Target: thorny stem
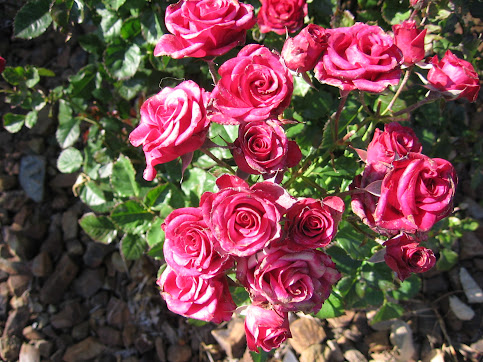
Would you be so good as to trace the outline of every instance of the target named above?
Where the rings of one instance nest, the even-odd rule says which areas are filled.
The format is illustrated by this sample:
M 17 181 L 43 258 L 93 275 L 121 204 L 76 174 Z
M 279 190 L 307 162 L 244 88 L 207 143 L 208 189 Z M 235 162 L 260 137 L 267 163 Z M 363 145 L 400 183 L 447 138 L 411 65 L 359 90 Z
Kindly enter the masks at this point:
M 222 160 L 221 160 L 214 155 L 209 150 L 205 148 L 201 148 L 200 151 L 207 155 L 209 157 L 214 161 L 221 167 L 223 167 L 227 169 L 231 174 L 236 175 L 236 172 L 232 167 Z
M 333 119 L 333 138 L 336 143 L 338 139 L 339 127 L 339 120 L 342 112 L 346 103 L 348 97 L 348 93 L 342 96 L 336 113 Z
M 372 117 L 375 117 L 375 115 L 373 111 L 368 107 L 365 101 L 364 94 L 364 92 L 360 91 L 359 94 L 359 99 L 362 105 L 364 110 Z
M 403 89 L 409 79 L 410 75 L 412 71 L 412 67 L 411 67 L 406 70 L 404 77 L 397 90 L 394 96 L 389 104 L 386 109 L 382 112 L 381 116 L 385 115 L 387 112 L 391 110 L 393 106 Z
M 430 93 L 427 97 L 416 103 L 404 109 L 393 114 L 393 118 L 403 114 L 411 112 L 425 104 L 432 102 L 440 97 L 439 93 L 431 92 Z
M 207 62 L 210 74 L 213 80 L 215 86 L 216 85 L 218 81 L 218 77 L 217 72 L 215 66 L 215 62 L 214 64 L 213 60 L 209 60 L 205 61 Z

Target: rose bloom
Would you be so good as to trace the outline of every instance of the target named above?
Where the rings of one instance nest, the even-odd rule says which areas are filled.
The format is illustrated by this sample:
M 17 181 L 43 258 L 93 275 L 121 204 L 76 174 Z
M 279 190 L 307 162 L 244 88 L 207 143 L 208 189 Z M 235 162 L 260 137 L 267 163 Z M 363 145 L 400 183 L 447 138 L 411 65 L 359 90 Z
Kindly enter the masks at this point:
M 223 124 L 238 124 L 242 122 L 250 122 L 275 118 L 285 110 L 290 103 L 293 91 L 293 78 L 289 71 L 280 61 L 280 57 L 262 45 L 250 44 L 241 49 L 237 57 L 227 60 L 219 69 L 220 79 L 212 93 L 212 103 L 208 113 L 210 120 Z
M 6 63 L 6 60 L 2 57 L 0 55 L 0 74 L 4 71 Z
M 246 31 L 254 26 L 256 22 L 253 6 L 241 3 L 237 0 L 182 0 L 167 7 L 165 18 L 166 27 L 171 34 L 164 34 L 157 44 L 154 51 L 154 56 L 168 55 L 176 59 L 185 57 L 212 58 L 226 53 L 233 48 L 245 43 Z
M 378 26 L 372 26 L 362 23 L 357 23 L 350 27 L 331 29 L 328 43 L 328 47 L 315 67 L 315 76 L 320 82 L 339 87 L 343 94 L 355 89 L 363 91 L 378 93 L 383 91 L 390 85 L 397 85 L 399 81 L 401 72 L 400 65 L 403 59 L 401 51 L 394 43 L 392 37 L 387 34 Z
M 321 251 L 314 249 L 308 249 L 301 251 L 293 251 L 284 245 L 268 247 L 251 256 L 239 259 L 237 265 L 237 278 L 248 290 L 254 302 L 264 303 L 268 302 L 279 307 L 283 311 L 302 311 L 306 313 L 317 312 L 321 308 L 323 303 L 329 296 L 333 286 L 341 277 L 330 257 Z
M 430 59 L 432 67 L 429 71 L 427 77 L 430 86 L 436 90 L 442 92 L 445 97 L 452 100 L 461 98 L 465 98 L 472 102 L 476 102 L 480 88 L 478 75 L 475 70 L 472 64 L 455 56 L 450 50 L 447 50 L 443 58 L 439 61 L 437 55 Z
M 434 266 L 436 259 L 432 250 L 419 245 L 418 241 L 404 234 L 402 234 L 385 242 L 386 252 L 384 257 L 386 263 L 397 275 L 400 280 L 403 281 L 413 273 L 420 273 L 428 271 Z
M 205 192 L 202 196 L 200 203 L 206 223 L 210 227 L 222 253 L 238 256 L 245 256 L 253 254 L 275 240 L 279 239 L 281 235 L 280 219 L 283 214 L 293 201 L 285 190 L 280 186 L 271 182 L 265 182 L 257 183 L 251 187 L 242 180 L 235 176 L 224 175 L 216 181 L 220 191 L 216 193 Z
M 402 52 L 404 57 L 404 64 L 408 66 L 416 63 L 424 59 L 425 53 L 424 44 L 424 40 L 427 30 L 419 30 L 414 21 L 405 21 L 401 24 L 393 25 L 394 39 L 395 43 Z
M 293 38 L 287 38 L 284 44 L 281 54 L 282 57 L 286 66 L 290 69 L 297 72 L 305 72 L 313 70 L 322 53 L 327 47 L 327 45 L 329 34 L 323 27 L 314 24 L 310 24 Z
M 408 153 L 407 158 L 392 162 L 393 168 L 384 177 L 381 187 L 381 194 L 374 215 L 374 221 L 377 226 L 384 229 L 411 233 L 428 231 L 436 222 L 448 216 L 451 212 L 457 179 L 455 171 L 451 163 L 443 159 L 436 158 L 432 159 L 424 155 L 415 153 Z
M 390 164 L 394 161 L 407 155 L 409 152 L 420 153 L 422 149 L 422 146 L 414 132 L 411 128 L 402 126 L 397 122 L 392 122 L 385 125 L 384 130 L 376 129 L 372 140 L 367 149 L 367 157 L 366 162 L 375 164 L 380 163 Z
M 252 351 L 258 352 L 258 348 L 261 347 L 264 351 L 268 352 L 273 349 L 279 347 L 282 342 L 291 337 L 291 333 L 289 327 L 288 312 L 281 312 L 274 309 L 266 309 L 255 305 L 251 305 L 246 309 L 245 328 L 245 332 L 247 340 L 247 346 Z
M 343 201 L 339 197 L 334 196 L 327 197 L 323 200 L 318 200 L 310 198 L 300 199 L 287 211 L 286 216 L 285 228 L 287 231 L 288 239 L 291 243 L 290 248 L 296 250 L 301 250 L 309 248 L 313 249 L 327 246 L 333 239 L 337 232 L 338 223 L 340 222 L 345 206 Z
M 308 14 L 308 10 L 306 0 L 261 0 L 261 7 L 258 14 L 258 22 L 261 33 L 267 33 L 271 31 L 283 36 L 287 32 L 295 32 L 303 26 L 304 21 L 304 17 Z
M 140 124 L 131 133 L 129 137 L 131 144 L 136 147 L 142 145 L 146 160 L 146 168 L 143 176 L 148 181 L 153 180 L 156 174 L 155 165 L 171 161 L 181 156 L 199 149 L 204 144 L 209 127 L 209 121 L 206 116 L 206 106 L 210 93 L 201 88 L 194 82 L 187 80 L 181 83 L 174 88 L 164 88 L 156 95 L 146 100 L 141 107 L 140 113 L 141 117 Z
M 293 167 L 299 163 L 302 157 L 300 149 L 296 142 L 288 140 L 283 129 L 277 120 L 270 120 L 266 121 L 256 121 L 240 124 L 239 128 L 238 137 L 233 144 L 232 152 L 234 159 L 240 170 L 249 174 L 262 174 L 265 179 L 274 177 L 277 182 L 282 180 L 285 170 L 289 167 Z
M 167 267 L 156 282 L 161 289 L 161 295 L 166 302 L 169 310 L 186 317 L 217 323 L 230 320 L 235 309 L 236 305 L 233 301 L 229 291 L 227 281 L 225 276 L 220 276 L 208 279 L 189 276 L 179 276 L 169 265 Z
M 162 228 L 165 232 L 165 241 L 163 247 L 163 253 L 167 263 L 178 275 L 191 276 L 199 276 L 202 278 L 210 278 L 218 274 L 231 267 L 233 264 L 232 260 L 226 255 L 221 255 L 214 250 L 212 234 L 205 222 L 200 208 L 187 207 L 175 210 L 169 214 L 162 225 Z

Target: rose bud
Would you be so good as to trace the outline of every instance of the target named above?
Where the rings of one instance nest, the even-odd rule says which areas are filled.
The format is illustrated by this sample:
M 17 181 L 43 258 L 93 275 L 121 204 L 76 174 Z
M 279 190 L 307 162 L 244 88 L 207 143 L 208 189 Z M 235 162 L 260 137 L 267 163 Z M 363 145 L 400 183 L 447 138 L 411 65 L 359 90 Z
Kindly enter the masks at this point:
M 230 320 L 236 307 L 228 288 L 228 284 L 225 276 L 218 276 L 210 279 L 188 276 L 180 276 L 168 265 L 159 278 L 157 284 L 161 289 L 161 295 L 166 302 L 168 309 L 173 312 L 183 316 L 215 323 L 219 323 Z
M 166 218 L 161 227 L 165 232 L 165 239 L 163 247 L 163 254 L 168 265 L 175 270 L 178 275 L 191 276 L 198 276 L 202 278 L 210 278 L 233 266 L 233 261 L 226 255 L 221 255 L 214 249 L 214 239 L 210 230 L 203 219 L 203 216 L 200 208 L 187 207 L 174 210 Z
M 237 0 L 222 1 L 202 0 L 181 0 L 177 3 L 170 5 L 166 8 L 165 21 L 166 27 L 171 34 L 163 35 L 156 46 L 154 52 L 155 56 L 167 55 L 177 59 L 185 57 L 211 58 L 225 54 L 234 47 L 245 43 L 246 31 L 254 26 L 256 22 L 254 10 L 251 5 L 241 3 Z
M 261 33 L 267 33 L 272 31 L 280 35 L 282 35 L 288 32 L 293 33 L 302 27 L 304 22 L 304 18 L 308 13 L 308 8 L 305 0 L 261 0 L 261 6 L 258 15 L 258 22 Z
M 164 88 L 156 95 L 147 99 L 143 104 L 140 111 L 141 117 L 140 124 L 129 134 L 129 139 L 132 145 L 136 147 L 142 145 L 147 164 L 143 177 L 148 181 L 152 181 L 156 174 L 155 165 L 165 163 L 198 149 L 202 146 L 206 138 L 210 123 L 206 116 L 206 106 L 210 93 L 201 88 L 194 82 L 187 80 L 181 83 L 174 88 Z
M 447 50 L 444 57 L 439 61 L 437 55 L 430 59 L 432 66 L 427 75 L 427 79 L 431 88 L 441 92 L 448 99 L 453 100 L 461 98 L 465 98 L 472 102 L 476 101 L 480 88 L 478 75 L 475 70 L 472 64 L 455 56 L 450 50 Z
M 372 140 L 367 149 L 367 155 L 366 162 L 375 164 L 380 163 L 390 164 L 394 161 L 405 156 L 410 152 L 420 153 L 422 149 L 422 146 L 414 132 L 411 128 L 402 126 L 397 122 L 392 122 L 385 125 L 384 130 L 376 129 Z
M 314 24 L 310 24 L 299 33 L 299 34 L 292 38 L 287 38 L 284 44 L 281 54 L 285 64 L 291 70 L 301 73 L 313 70 L 323 51 L 327 48 L 327 43 L 329 34 L 323 27 Z
M 274 309 L 266 309 L 259 306 L 251 305 L 246 309 L 245 330 L 248 348 L 252 351 L 258 352 L 258 348 L 261 347 L 264 351 L 268 352 L 274 348 L 278 348 L 282 342 L 291 337 L 287 312 L 281 312 Z
M 436 259 L 432 250 L 419 245 L 418 241 L 404 234 L 403 234 L 385 242 L 386 252 L 384 258 L 387 265 L 396 273 L 398 278 L 403 281 L 413 273 L 420 273 L 428 271 L 434 266 Z
M 424 45 L 424 40 L 427 30 L 425 29 L 421 31 L 417 27 L 415 21 L 405 21 L 401 24 L 394 25 L 393 28 L 395 43 L 402 52 L 404 57 L 404 64 L 407 66 L 413 65 L 418 62 L 424 59 L 425 52 Z
M 266 121 L 255 121 L 247 123 L 242 123 L 239 127 L 238 137 L 233 144 L 232 152 L 234 159 L 240 170 L 250 174 L 262 174 L 265 179 L 273 178 L 277 183 L 282 180 L 283 175 L 287 168 L 293 167 L 299 163 L 302 157 L 300 149 L 295 141 L 288 140 L 283 129 L 277 120 L 270 120 Z

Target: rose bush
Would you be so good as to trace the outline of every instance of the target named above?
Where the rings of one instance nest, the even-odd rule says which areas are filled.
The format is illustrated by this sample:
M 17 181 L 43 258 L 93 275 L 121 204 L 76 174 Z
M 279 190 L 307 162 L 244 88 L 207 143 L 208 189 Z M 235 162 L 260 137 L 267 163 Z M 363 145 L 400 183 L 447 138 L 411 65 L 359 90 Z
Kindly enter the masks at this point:
M 258 15 L 258 22 L 261 33 L 267 33 L 272 31 L 280 35 L 282 35 L 288 32 L 292 33 L 303 27 L 304 17 L 307 15 L 308 11 L 306 0 L 261 0 L 261 6 Z
M 256 22 L 252 5 L 241 3 L 237 0 L 221 0 L 217 1 L 207 0 L 180 0 L 179 2 L 168 7 L 165 16 L 165 24 L 170 34 L 163 35 L 157 44 L 154 51 L 155 56 L 169 55 L 173 58 L 193 57 L 200 58 L 211 58 L 222 55 L 238 45 L 245 43 L 246 31 L 254 26 Z
M 236 308 L 235 304 L 228 289 L 227 279 L 224 275 L 211 278 L 203 278 L 179 275 L 168 265 L 157 281 L 157 285 L 161 288 L 161 295 L 167 303 L 168 309 L 175 313 L 188 317 L 216 323 L 220 323 L 231 319 L 232 314 Z
M 403 60 L 402 53 L 394 43 L 393 38 L 377 26 L 373 26 L 362 23 L 357 23 L 350 27 L 331 29 L 328 45 L 321 58 L 315 67 L 315 76 L 320 82 L 340 88 L 344 94 L 355 89 L 363 91 L 378 93 L 383 91 L 390 85 L 398 84 L 401 72 L 400 65 Z
M 275 309 L 267 309 L 255 305 L 251 305 L 246 308 L 245 328 L 245 332 L 247 340 L 247 345 L 250 350 L 257 351 L 259 347 L 268 352 L 274 348 L 279 347 L 282 342 L 291 337 L 287 312 L 280 312 Z
M 431 88 L 441 92 L 447 99 L 454 99 L 465 98 L 471 102 L 475 102 L 477 98 L 480 89 L 479 78 L 472 64 L 456 56 L 448 49 L 443 57 L 440 61 L 436 55 L 430 59 L 431 68 L 428 73 L 427 79 Z
M 144 172 L 144 178 L 149 181 L 153 180 L 156 175 L 155 165 L 171 161 L 178 157 L 199 149 L 204 144 L 209 127 L 209 121 L 206 116 L 206 106 L 210 93 L 200 88 L 195 82 L 187 80 L 181 83 L 174 88 L 164 88 L 156 95 L 146 100 L 140 109 L 141 119 L 139 125 L 129 134 L 129 139 L 132 145 L 136 147 L 142 145 L 146 160 L 146 168 Z
M 333 286 L 341 277 L 330 257 L 321 251 L 312 249 L 308 249 L 300 251 L 293 251 L 285 245 L 290 242 L 284 242 L 279 246 L 270 246 L 255 254 L 238 260 L 237 269 L 237 278 L 248 290 L 252 300 L 256 303 L 269 303 L 278 307 L 283 311 L 303 311 L 307 313 L 316 312 L 322 307 L 322 303 L 329 297 Z
M 424 59 L 425 53 L 425 36 L 428 29 L 420 30 L 414 21 L 405 21 L 400 24 L 393 25 L 394 39 L 395 43 L 402 52 L 404 57 L 404 64 L 407 66 L 412 65 Z
M 322 200 L 318 200 L 310 198 L 299 199 L 287 212 L 286 216 L 285 229 L 288 235 L 289 247 L 294 250 L 313 249 L 326 246 L 332 241 L 336 234 L 338 226 L 345 208 L 344 203 L 340 197 L 327 197 Z
M 288 107 L 293 93 L 293 78 L 289 71 L 280 61 L 280 57 L 262 45 L 250 44 L 241 49 L 237 57 L 231 59 L 222 64 L 218 71 L 221 77 L 212 93 L 212 102 L 208 112 L 209 120 L 223 124 L 238 124 L 242 122 L 248 122 L 264 120 L 276 117 Z
M 322 27 L 314 24 L 310 24 L 293 38 L 287 38 L 282 49 L 281 55 L 284 61 L 284 64 L 290 69 L 297 72 L 306 72 L 313 69 L 323 52 L 327 47 L 329 32 Z
M 239 126 L 238 137 L 234 142 L 231 150 L 234 159 L 240 170 L 249 174 L 262 174 L 265 179 L 274 178 L 275 182 L 280 181 L 286 169 L 290 167 L 293 167 L 299 163 L 302 157 L 301 151 L 296 142 L 288 140 L 283 129 L 277 120 L 270 120 L 266 121 L 255 121 L 247 123 L 243 123 Z
M 384 258 L 386 263 L 397 275 L 400 280 L 403 281 L 411 275 L 411 273 L 420 273 L 428 271 L 435 265 L 436 259 L 432 250 L 419 245 L 419 242 L 415 239 L 405 234 L 402 234 L 389 240 L 384 243 L 385 249 L 385 254 Z
M 165 232 L 165 241 L 163 247 L 163 251 L 166 262 L 178 275 L 189 276 L 198 276 L 202 278 L 210 278 L 233 266 L 233 262 L 228 255 L 220 255 L 214 248 L 214 242 L 212 234 L 205 222 L 200 208 L 187 207 L 175 210 L 169 214 L 163 222 L 162 227 Z

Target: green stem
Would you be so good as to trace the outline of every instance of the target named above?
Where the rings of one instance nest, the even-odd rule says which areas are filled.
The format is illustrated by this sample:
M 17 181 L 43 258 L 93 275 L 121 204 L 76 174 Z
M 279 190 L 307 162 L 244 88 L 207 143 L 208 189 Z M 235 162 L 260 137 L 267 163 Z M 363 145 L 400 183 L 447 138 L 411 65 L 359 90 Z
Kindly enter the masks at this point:
M 339 127 L 339 120 L 342 112 L 346 103 L 348 97 L 348 93 L 344 95 L 341 98 L 337 111 L 333 119 L 333 139 L 335 143 L 336 143 L 338 139 Z
M 392 108 L 397 99 L 405 86 L 409 78 L 412 71 L 412 67 L 410 67 L 410 68 L 406 70 L 404 77 L 399 86 L 394 96 L 387 107 L 382 113 L 381 116 L 385 115 L 389 110 L 390 112 Z
M 216 85 L 218 81 L 218 77 L 214 62 L 212 61 L 214 60 L 209 60 L 205 61 L 207 62 L 210 74 L 213 80 L 214 84 L 215 85 Z
M 205 148 L 201 148 L 200 151 L 207 155 L 209 157 L 214 161 L 221 167 L 223 167 L 227 169 L 231 174 L 236 175 L 236 172 L 232 167 L 222 160 L 219 159 L 214 155 L 209 150 Z
M 427 97 L 416 103 L 404 109 L 393 114 L 393 118 L 399 116 L 403 114 L 409 113 L 420 107 L 425 104 L 432 102 L 441 97 L 440 96 L 439 94 L 434 92 L 429 92 L 431 93 Z

